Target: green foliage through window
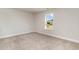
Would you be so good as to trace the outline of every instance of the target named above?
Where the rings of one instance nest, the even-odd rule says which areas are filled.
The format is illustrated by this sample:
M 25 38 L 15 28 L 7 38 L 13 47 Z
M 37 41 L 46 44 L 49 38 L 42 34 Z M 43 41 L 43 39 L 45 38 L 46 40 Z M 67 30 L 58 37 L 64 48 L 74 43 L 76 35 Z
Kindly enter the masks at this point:
M 50 30 L 54 29 L 53 28 L 53 14 L 46 14 L 45 17 L 45 29 Z

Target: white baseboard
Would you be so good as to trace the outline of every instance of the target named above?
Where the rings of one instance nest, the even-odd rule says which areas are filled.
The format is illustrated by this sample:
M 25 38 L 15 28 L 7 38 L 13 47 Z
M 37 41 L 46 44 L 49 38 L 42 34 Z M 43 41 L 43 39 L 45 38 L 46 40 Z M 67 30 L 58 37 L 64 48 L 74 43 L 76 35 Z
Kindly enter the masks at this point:
M 32 32 L 26 32 L 28 33 L 24 32 L 26 33 L 21 33 L 9 35 L 5 36 L 1 36 L 0 39 L 9 38 L 10 37 L 19 36 L 19 35 L 31 33 Z
M 71 41 L 77 43 L 79 43 L 79 40 L 69 38 L 58 35 L 52 35 L 54 34 L 50 35 L 52 34 L 42 33 L 38 32 L 38 33 L 46 35 L 53 37 L 56 37 L 57 38 L 66 40 Z
M 57 35 L 53 35 L 54 37 L 66 40 L 71 41 L 77 43 L 79 43 L 79 41 L 78 40 L 65 37 Z
M 77 43 L 79 43 L 79 41 L 78 40 L 65 37 L 58 35 L 51 35 L 46 33 L 36 32 L 37 33 L 38 33 L 50 36 L 52 37 L 56 37 L 57 38 L 66 40 L 71 41 Z M 1 36 L 0 39 L 11 37 L 20 35 L 25 34 L 31 33 L 33 32 L 29 32 L 27 33 L 21 33 L 9 35 L 5 36 Z

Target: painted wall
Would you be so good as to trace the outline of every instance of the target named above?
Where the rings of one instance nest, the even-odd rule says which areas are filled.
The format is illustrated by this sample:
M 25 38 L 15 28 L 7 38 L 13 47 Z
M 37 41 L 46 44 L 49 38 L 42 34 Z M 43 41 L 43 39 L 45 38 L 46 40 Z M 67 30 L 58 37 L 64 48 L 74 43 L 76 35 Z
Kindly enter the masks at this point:
M 54 35 L 57 36 L 65 37 L 70 38 L 74 40 L 75 40 L 79 41 L 79 9 L 66 9 L 62 8 L 64 9 L 60 8 L 62 9 L 53 9 L 52 11 L 48 12 L 49 11 L 42 12 L 35 14 L 36 26 L 36 31 L 41 33 L 48 34 L 52 36 Z M 46 13 L 53 13 L 54 15 L 54 30 L 50 31 L 45 30 L 44 28 L 45 24 L 44 25 L 45 20 L 44 17 Z
M 33 15 L 30 13 L 22 11 L 15 9 L 8 9 L 4 8 L 6 9 L 0 9 L 0 38 L 10 36 L 24 33 L 28 33 L 34 31 L 33 25 L 34 23 L 33 24 L 34 19 L 33 21 Z

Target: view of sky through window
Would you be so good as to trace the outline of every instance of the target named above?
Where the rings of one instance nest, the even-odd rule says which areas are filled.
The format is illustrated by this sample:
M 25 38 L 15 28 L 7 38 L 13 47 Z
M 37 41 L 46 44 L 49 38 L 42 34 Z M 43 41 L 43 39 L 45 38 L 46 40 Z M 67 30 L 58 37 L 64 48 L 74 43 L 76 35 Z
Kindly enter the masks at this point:
M 47 18 L 47 20 L 53 20 L 53 14 L 48 15 L 46 16 Z
M 52 30 L 53 28 L 53 14 L 49 14 L 45 15 L 45 21 L 46 25 L 45 23 L 45 29 L 48 30 Z

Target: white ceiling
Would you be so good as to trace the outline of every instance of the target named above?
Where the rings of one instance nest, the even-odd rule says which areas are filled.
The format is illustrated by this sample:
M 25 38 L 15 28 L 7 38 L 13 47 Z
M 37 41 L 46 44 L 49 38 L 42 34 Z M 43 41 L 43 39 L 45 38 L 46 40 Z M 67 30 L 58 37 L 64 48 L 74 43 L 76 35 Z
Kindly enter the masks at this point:
M 48 9 L 45 8 L 18 8 L 21 10 L 30 12 L 34 13 L 44 11 Z

